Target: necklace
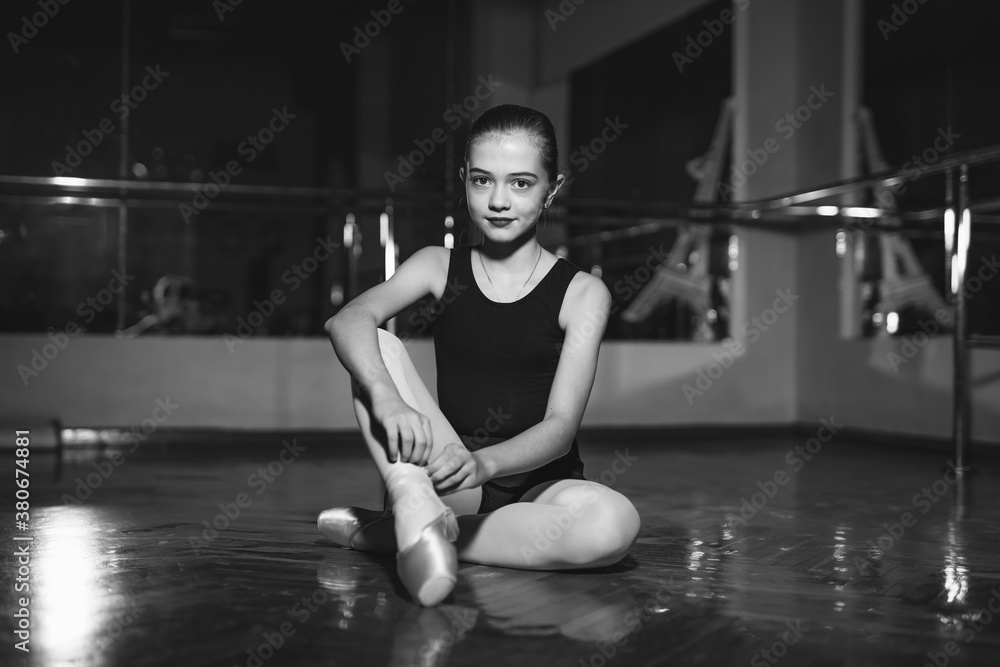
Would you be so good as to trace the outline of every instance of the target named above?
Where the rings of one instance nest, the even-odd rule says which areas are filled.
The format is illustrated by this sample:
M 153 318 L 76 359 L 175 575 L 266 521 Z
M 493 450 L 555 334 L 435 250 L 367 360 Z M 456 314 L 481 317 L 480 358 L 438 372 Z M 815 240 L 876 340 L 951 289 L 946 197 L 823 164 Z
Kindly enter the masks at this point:
M 506 303 L 499 296 L 485 266 L 482 256 L 482 252 L 480 250 L 479 254 L 482 268 L 497 302 Z M 534 273 L 540 260 L 541 254 L 541 246 L 539 246 L 538 256 L 534 265 L 526 280 L 517 293 L 513 301 L 517 301 L 520 297 L 521 293 L 527 285 Z

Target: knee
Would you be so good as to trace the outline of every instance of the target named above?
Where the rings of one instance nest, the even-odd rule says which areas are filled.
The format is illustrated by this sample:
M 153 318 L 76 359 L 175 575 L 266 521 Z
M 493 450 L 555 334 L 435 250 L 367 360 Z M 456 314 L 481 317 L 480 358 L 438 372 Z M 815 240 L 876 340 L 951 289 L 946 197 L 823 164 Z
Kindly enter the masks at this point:
M 599 527 L 595 534 L 604 538 L 597 539 L 594 548 L 594 566 L 600 566 L 609 565 L 618 562 L 625 557 L 636 541 L 641 525 L 639 514 L 630 501 L 621 496 L 602 511 L 598 513 Z
M 574 562 L 577 567 L 602 567 L 619 562 L 629 551 L 635 542 L 641 526 L 641 522 L 638 512 L 627 498 L 616 492 L 602 493 L 600 499 L 581 519 L 577 535 Z

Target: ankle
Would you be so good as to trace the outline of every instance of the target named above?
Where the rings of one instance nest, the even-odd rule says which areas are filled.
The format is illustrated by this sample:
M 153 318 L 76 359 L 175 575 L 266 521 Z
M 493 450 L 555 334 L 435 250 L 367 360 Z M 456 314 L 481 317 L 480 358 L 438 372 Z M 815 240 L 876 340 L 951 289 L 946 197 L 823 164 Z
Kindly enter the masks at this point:
M 410 464 L 399 464 L 399 467 L 391 471 L 385 478 L 386 490 L 395 515 L 402 513 L 408 515 L 418 512 L 429 503 L 433 506 L 443 505 L 434 488 L 432 483 L 423 468 Z
M 430 479 L 422 468 L 407 464 L 387 474 L 385 480 L 395 519 L 395 531 L 398 551 L 404 551 L 418 540 L 423 529 L 439 518 L 448 508 L 437 494 Z

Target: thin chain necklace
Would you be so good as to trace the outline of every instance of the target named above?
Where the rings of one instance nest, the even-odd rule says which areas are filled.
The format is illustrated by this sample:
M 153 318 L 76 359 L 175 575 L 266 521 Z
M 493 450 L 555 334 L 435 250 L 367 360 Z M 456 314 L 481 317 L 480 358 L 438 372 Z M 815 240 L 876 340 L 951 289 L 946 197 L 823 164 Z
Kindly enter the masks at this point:
M 479 254 L 482 268 L 497 302 L 506 303 L 499 296 L 496 291 L 496 289 L 486 269 L 481 250 L 480 250 Z M 526 280 L 517 293 L 513 301 L 517 301 L 520 297 L 521 293 L 530 281 L 539 263 L 541 255 L 541 246 L 539 246 L 538 256 L 534 265 Z

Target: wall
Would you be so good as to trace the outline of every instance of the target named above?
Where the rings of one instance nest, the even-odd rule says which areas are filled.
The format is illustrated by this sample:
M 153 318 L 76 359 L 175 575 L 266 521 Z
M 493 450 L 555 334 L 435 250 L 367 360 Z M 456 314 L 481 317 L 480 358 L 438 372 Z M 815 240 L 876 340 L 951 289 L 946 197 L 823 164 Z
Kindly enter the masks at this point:
M 123 341 L 106 335 L 73 339 L 26 388 L 18 375 L 16 366 L 31 364 L 32 351 L 52 342 L 46 336 L 1 335 L 0 344 L 0 423 L 15 425 L 56 417 L 70 427 L 129 427 L 150 416 L 160 398 L 180 406 L 164 425 L 172 428 L 283 429 L 355 429 L 347 378 L 327 341 L 320 339 L 250 339 L 230 353 L 221 339 L 200 337 L 154 337 Z M 598 373 L 584 423 L 589 426 L 788 424 L 797 421 L 809 423 L 831 416 L 854 427 L 947 438 L 950 424 L 950 341 L 934 340 L 896 374 L 889 369 L 885 354 L 894 341 L 835 341 L 813 347 L 812 377 L 799 374 L 797 396 L 789 396 L 789 357 L 776 349 L 751 347 L 749 353 L 715 379 L 703 394 L 685 398 L 683 385 L 697 388 L 699 370 L 712 367 L 721 349 L 713 345 L 606 342 L 602 348 Z M 975 439 L 998 443 L 1000 355 L 976 350 L 973 357 L 977 386 L 973 424 Z M 416 366 L 434 393 L 435 379 L 432 343 L 414 340 L 407 345 Z M 822 342 L 825 328 L 805 332 Z
M 944 336 L 935 339 L 896 374 L 888 365 L 887 351 L 901 341 L 842 340 L 838 335 L 837 290 L 839 272 L 831 230 L 792 236 L 745 228 L 740 231 L 740 266 L 734 276 L 737 306 L 732 322 L 749 324 L 772 306 L 776 290 L 790 287 L 801 299 L 756 339 L 741 336 L 748 352 L 724 371 L 724 348 L 716 345 L 609 342 L 603 346 L 595 389 L 584 421 L 588 425 L 771 424 L 811 422 L 830 415 L 853 427 L 946 438 L 950 432 L 950 341 Z M 354 427 L 346 377 L 327 342 L 320 339 L 251 339 L 230 353 L 219 338 L 147 338 L 124 342 L 105 335 L 75 339 L 25 388 L 15 368 L 30 363 L 32 351 L 50 342 L 45 335 L 0 335 L 0 420 L 5 422 L 57 416 L 70 426 L 129 426 L 150 415 L 157 399 L 169 398 L 181 406 L 169 420 L 169 427 L 340 429 Z M 734 156 L 773 133 L 774 119 L 797 105 L 817 76 L 846 76 L 820 38 L 822 23 L 800 23 L 794 4 L 790 1 L 751 5 L 747 19 L 734 30 L 735 86 L 740 102 Z M 539 35 L 539 71 L 527 73 L 521 59 L 510 59 L 511 92 L 526 96 L 530 79 L 538 81 L 531 94 L 557 109 L 565 106 L 568 71 L 702 3 L 604 2 L 589 0 L 554 31 Z M 745 199 L 772 195 L 835 178 L 851 163 L 831 142 L 846 133 L 843 109 L 829 107 L 835 118 L 812 125 L 741 194 Z M 976 351 L 973 355 L 976 402 L 973 417 L 973 437 L 1000 444 L 1000 352 Z M 416 365 L 433 389 L 433 354 L 429 341 L 409 345 Z M 490 62 L 472 66 L 471 71 L 504 71 L 504 53 L 493 51 Z M 705 392 L 685 396 L 684 384 Z M 816 157 L 826 149 L 839 157 Z
M 739 108 L 733 159 L 745 159 L 745 150 L 757 148 L 775 131 L 775 121 L 806 101 L 813 87 L 825 84 L 835 94 L 752 176 L 739 194 L 743 200 L 772 197 L 858 175 L 856 141 L 852 112 L 859 97 L 860 0 L 844 0 L 812 6 L 807 13 L 793 0 L 776 0 L 750 6 L 735 33 L 734 62 Z M 741 229 L 741 245 L 762 253 L 784 269 L 774 269 L 790 281 L 800 298 L 793 319 L 794 410 L 795 419 L 806 424 L 832 415 L 840 422 L 859 429 L 945 438 L 951 435 L 951 336 L 934 337 L 912 360 L 894 369 L 888 353 L 901 353 L 903 340 L 886 338 L 871 340 L 841 338 L 840 309 L 841 263 L 835 252 L 835 229 L 825 229 L 782 237 Z M 974 381 L 973 438 L 1000 444 L 1000 351 L 975 350 L 972 359 Z M 759 282 L 758 276 L 748 275 L 746 280 Z M 750 286 L 751 296 L 763 288 Z
M 153 337 L 125 340 L 95 335 L 71 340 L 26 387 L 17 372 L 17 365 L 31 366 L 32 352 L 52 342 L 44 335 L 1 335 L 0 340 L 0 407 L 0 422 L 14 424 L 57 417 L 68 427 L 128 427 L 151 415 L 159 398 L 180 406 L 164 425 L 173 428 L 281 429 L 356 429 L 347 378 L 328 341 L 322 339 L 278 338 L 249 339 L 230 352 L 221 337 Z M 588 425 L 636 425 L 718 423 L 787 423 L 792 420 L 791 403 L 778 380 L 768 377 L 768 365 L 764 356 L 743 359 L 716 379 L 704 394 L 688 403 L 682 385 L 696 386 L 698 369 L 714 362 L 715 346 L 688 344 L 623 343 L 609 342 L 602 349 L 597 381 L 585 419 Z M 431 341 L 410 341 L 407 348 L 420 374 L 434 393 L 436 378 Z M 769 364 L 782 376 L 788 364 Z

